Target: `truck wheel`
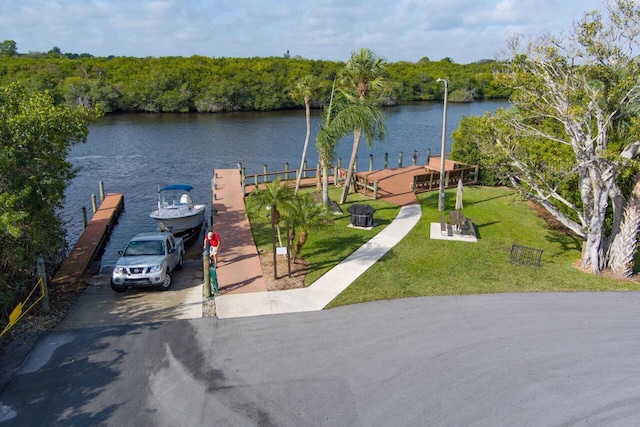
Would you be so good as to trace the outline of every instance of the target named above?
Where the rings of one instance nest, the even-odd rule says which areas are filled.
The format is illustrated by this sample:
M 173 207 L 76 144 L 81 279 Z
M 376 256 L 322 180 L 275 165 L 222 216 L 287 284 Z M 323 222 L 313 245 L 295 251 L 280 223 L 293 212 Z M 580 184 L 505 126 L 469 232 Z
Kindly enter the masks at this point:
M 172 278 L 169 272 L 167 271 L 165 274 L 165 278 L 163 283 L 161 285 L 161 290 L 166 291 L 170 289 L 172 284 Z
M 178 263 L 177 264 L 175 268 L 178 269 L 178 270 L 183 268 L 183 254 L 181 253 L 179 257 Z
M 128 290 L 128 286 L 124 285 L 117 285 L 113 283 L 111 283 L 111 286 L 112 290 L 118 293 L 120 293 L 124 292 Z

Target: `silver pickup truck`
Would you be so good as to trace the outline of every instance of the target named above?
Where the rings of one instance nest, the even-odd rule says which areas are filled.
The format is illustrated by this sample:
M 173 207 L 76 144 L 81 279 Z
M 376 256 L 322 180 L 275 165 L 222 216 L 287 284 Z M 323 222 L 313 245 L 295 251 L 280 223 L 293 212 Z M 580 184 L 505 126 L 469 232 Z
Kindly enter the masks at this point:
M 171 274 L 173 270 L 182 268 L 185 250 L 183 239 L 168 232 L 152 232 L 139 234 L 129 241 L 124 251 L 119 251 L 120 257 L 116 263 L 111 277 L 111 288 L 116 292 L 124 292 L 130 287 L 158 286 L 163 290 L 170 289 L 172 282 Z

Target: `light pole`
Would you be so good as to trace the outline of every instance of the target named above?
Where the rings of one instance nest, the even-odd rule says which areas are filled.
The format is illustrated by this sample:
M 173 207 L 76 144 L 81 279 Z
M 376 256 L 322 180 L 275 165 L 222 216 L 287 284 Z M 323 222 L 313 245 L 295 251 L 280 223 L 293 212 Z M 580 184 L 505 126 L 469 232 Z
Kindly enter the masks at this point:
M 448 88 L 448 80 L 439 78 L 438 77 L 437 82 L 444 82 L 445 87 L 444 96 L 443 118 L 442 131 L 441 153 L 440 172 L 439 190 L 438 209 L 440 211 L 444 211 L 445 194 L 444 191 L 445 163 L 445 158 L 446 128 L 447 110 Z

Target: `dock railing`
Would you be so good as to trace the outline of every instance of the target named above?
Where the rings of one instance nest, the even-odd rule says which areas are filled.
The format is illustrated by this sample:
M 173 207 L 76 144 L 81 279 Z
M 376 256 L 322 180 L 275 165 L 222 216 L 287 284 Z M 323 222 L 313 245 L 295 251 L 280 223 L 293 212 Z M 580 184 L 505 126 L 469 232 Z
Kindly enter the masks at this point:
M 456 163 L 454 170 L 446 171 L 444 177 L 444 188 L 454 188 L 458 186 L 458 181 L 462 180 L 463 184 L 474 184 L 478 182 L 479 166 L 467 165 L 460 163 Z M 438 190 L 440 183 L 440 171 L 427 169 L 424 174 L 415 175 L 412 182 L 410 183 L 412 191 L 416 193 Z
M 297 178 L 298 169 L 288 169 L 285 164 L 285 169 L 280 171 L 268 172 L 266 164 L 262 173 L 246 174 L 243 168 L 241 168 L 241 183 L 244 195 L 249 193 L 261 185 L 265 185 L 271 182 L 279 179 L 286 185 L 294 186 Z M 305 187 L 316 186 L 320 192 L 321 186 L 321 178 L 322 174 L 320 166 L 318 165 L 314 168 L 302 168 L 301 187 Z M 334 183 L 335 170 L 338 168 L 331 165 L 329 169 L 329 179 L 330 185 Z

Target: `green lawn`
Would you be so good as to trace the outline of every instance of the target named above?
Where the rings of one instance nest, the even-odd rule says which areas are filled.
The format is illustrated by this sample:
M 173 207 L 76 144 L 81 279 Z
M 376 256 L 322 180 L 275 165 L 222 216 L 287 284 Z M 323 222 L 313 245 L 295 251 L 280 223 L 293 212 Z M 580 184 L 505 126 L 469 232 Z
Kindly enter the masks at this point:
M 418 195 L 423 214 L 419 222 L 405 238 L 334 300 L 329 307 L 379 300 L 421 296 L 514 292 L 607 291 L 640 290 L 640 284 L 628 281 L 620 281 L 583 272 L 575 267 L 580 258 L 581 240 L 567 234 L 554 231 L 516 194 L 507 188 L 471 187 L 464 188 L 464 212 L 475 224 L 479 239 L 477 243 L 437 240 L 430 240 L 430 222 L 438 222 L 441 214 L 437 209 L 437 192 Z M 336 218 L 334 226 L 311 232 L 302 255 L 310 265 L 307 286 L 376 234 L 396 216 L 399 208 L 384 202 L 365 199 L 357 195 L 350 195 L 348 204 L 342 206 L 346 213 Z M 366 202 L 376 208 L 375 221 L 379 225 L 370 231 L 348 228 L 349 216 L 346 209 L 350 203 Z M 509 250 L 514 243 L 544 250 L 541 268 L 512 265 L 509 261 Z M 253 222 L 257 246 L 270 249 L 270 235 L 265 221 Z M 447 190 L 446 210 L 453 209 L 456 189 Z M 333 189 L 332 198 L 337 198 L 337 189 Z

